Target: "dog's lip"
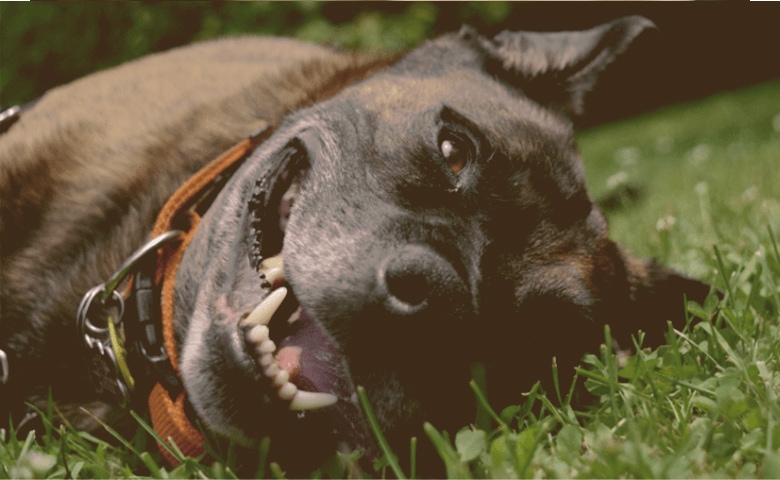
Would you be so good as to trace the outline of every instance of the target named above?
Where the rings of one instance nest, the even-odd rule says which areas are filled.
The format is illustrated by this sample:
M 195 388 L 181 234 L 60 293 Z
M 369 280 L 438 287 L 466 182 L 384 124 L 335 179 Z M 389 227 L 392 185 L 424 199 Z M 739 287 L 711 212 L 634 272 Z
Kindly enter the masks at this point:
M 257 307 L 239 322 L 239 327 L 243 334 L 245 354 L 251 358 L 258 378 L 269 383 L 276 393 L 277 400 L 288 404 L 290 410 L 316 410 L 331 406 L 339 400 L 335 390 L 337 379 L 344 373 L 331 366 L 340 364 L 340 355 L 313 319 L 299 307 L 286 321 L 288 325 L 279 324 L 286 320 L 273 317 L 288 295 L 288 288 L 280 287 L 270 292 Z M 279 346 L 272 338 L 271 330 L 283 332 L 281 339 L 276 335 Z
M 262 398 L 256 400 L 261 403 L 271 402 L 291 412 L 289 417 L 268 419 L 272 423 L 278 421 L 302 421 L 306 418 L 326 419 L 328 432 L 349 448 L 359 449 L 368 459 L 378 456 L 376 445 L 363 415 L 345 357 L 321 324 L 300 305 L 294 295 L 292 286 L 284 280 L 280 259 L 269 259 L 263 266 L 276 263 L 280 271 L 272 272 L 273 268 L 262 268 L 266 280 L 259 291 L 260 303 L 253 309 L 247 308 L 231 322 L 234 352 L 237 364 L 242 367 L 251 381 L 264 385 Z M 276 342 L 263 344 L 266 334 Z M 251 333 L 258 324 L 264 326 L 267 330 L 261 328 Z
M 349 382 L 342 354 L 319 323 L 298 303 L 284 279 L 281 255 L 264 260 L 260 267 L 260 274 L 264 281 L 265 296 L 251 312 L 244 314 L 238 324 L 241 353 L 252 361 L 248 362 L 259 381 L 267 381 L 275 391 L 277 400 L 288 404 L 290 410 L 313 410 L 327 408 L 341 401 L 351 402 L 354 391 Z

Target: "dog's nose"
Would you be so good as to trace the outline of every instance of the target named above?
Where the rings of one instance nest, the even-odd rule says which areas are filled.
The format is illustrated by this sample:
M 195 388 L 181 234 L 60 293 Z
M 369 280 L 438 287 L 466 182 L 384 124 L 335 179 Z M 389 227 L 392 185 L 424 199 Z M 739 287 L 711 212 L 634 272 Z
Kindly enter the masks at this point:
M 411 244 L 390 253 L 380 262 L 377 273 L 377 289 L 387 311 L 393 315 L 406 316 L 431 309 L 437 309 L 449 302 L 454 302 L 465 294 L 465 285 L 451 263 L 429 247 Z

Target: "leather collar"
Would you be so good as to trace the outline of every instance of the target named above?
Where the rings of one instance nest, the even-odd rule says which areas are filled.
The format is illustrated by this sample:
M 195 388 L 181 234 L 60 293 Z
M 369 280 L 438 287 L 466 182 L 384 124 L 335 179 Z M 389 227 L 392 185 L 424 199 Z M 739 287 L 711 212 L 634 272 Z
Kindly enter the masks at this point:
M 212 161 L 192 177 L 171 196 L 158 215 L 152 234 L 152 240 L 135 252 L 106 283 L 94 287 L 83 297 L 78 313 L 79 332 L 90 352 L 90 373 L 96 390 L 113 396 L 123 407 L 129 406 L 135 383 L 127 357 L 126 342 L 132 342 L 146 366 L 143 370 L 151 372 L 154 384 L 147 400 L 153 428 L 158 437 L 158 445 L 165 459 L 175 466 L 188 457 L 197 457 L 205 453 L 203 435 L 193 424 L 184 389 L 181 383 L 178 364 L 179 354 L 174 336 L 174 298 L 176 273 L 184 252 L 195 233 L 201 217 L 229 178 L 258 145 L 268 138 L 274 129 L 268 127 L 249 136 Z M 124 278 L 132 273 L 133 279 L 123 295 L 115 290 Z M 124 298 L 133 297 L 135 301 L 127 316 L 124 310 Z M 125 339 L 119 332 L 121 323 L 124 327 Z

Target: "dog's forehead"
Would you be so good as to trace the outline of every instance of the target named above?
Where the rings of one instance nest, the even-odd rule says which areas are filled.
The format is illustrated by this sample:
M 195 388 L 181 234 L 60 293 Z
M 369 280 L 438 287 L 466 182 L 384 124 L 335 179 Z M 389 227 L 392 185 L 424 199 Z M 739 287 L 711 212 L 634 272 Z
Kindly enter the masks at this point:
M 386 117 L 388 121 L 395 121 L 400 114 L 418 112 L 445 103 L 453 107 L 477 112 L 481 109 L 491 109 L 499 106 L 499 115 L 509 113 L 501 106 L 510 102 L 511 98 L 506 90 L 489 81 L 485 82 L 486 78 L 469 71 L 455 72 L 450 71 L 441 76 L 416 77 L 412 76 L 388 74 L 378 76 L 356 86 L 350 94 L 351 98 L 359 103 L 369 112 L 381 117 Z
M 521 138 L 525 143 L 530 136 L 520 134 L 530 131 L 545 131 L 544 138 L 554 141 L 570 137 L 572 133 L 570 122 L 542 107 L 519 92 L 496 81 L 481 72 L 469 69 L 444 71 L 441 75 L 418 76 L 388 73 L 375 76 L 346 90 L 341 97 L 351 112 L 369 117 L 376 130 L 375 141 L 385 137 L 396 138 L 413 134 L 427 135 L 426 120 L 433 129 L 437 115 L 444 107 L 451 108 L 476 125 L 489 139 L 502 145 L 509 151 L 522 150 L 526 145 L 518 143 Z

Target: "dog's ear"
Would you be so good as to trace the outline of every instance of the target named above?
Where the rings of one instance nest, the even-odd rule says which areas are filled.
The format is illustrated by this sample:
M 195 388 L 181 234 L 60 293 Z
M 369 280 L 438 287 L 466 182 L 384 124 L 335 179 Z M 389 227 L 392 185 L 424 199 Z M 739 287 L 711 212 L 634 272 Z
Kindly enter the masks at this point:
M 596 83 L 598 75 L 628 49 L 631 44 L 644 32 L 655 29 L 655 25 L 645 17 L 629 16 L 584 31 L 564 32 L 519 32 L 504 31 L 491 39 L 479 38 L 478 43 L 486 56 L 485 67 L 489 72 L 518 88 L 528 97 L 547 107 L 571 117 L 581 115 L 583 111 L 583 97 Z M 467 26 L 460 31 L 461 38 L 474 38 L 475 32 Z

